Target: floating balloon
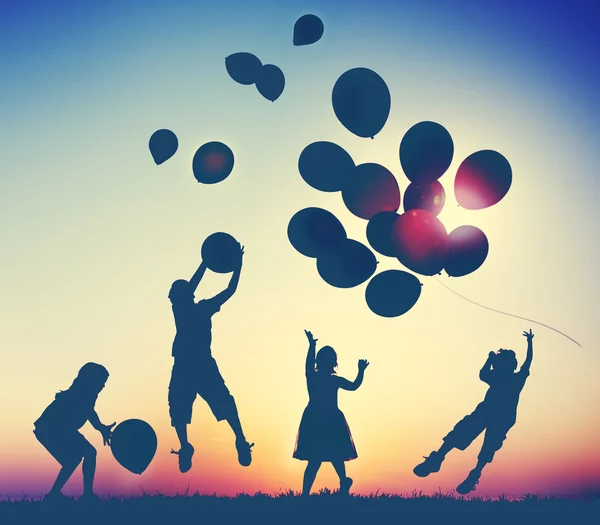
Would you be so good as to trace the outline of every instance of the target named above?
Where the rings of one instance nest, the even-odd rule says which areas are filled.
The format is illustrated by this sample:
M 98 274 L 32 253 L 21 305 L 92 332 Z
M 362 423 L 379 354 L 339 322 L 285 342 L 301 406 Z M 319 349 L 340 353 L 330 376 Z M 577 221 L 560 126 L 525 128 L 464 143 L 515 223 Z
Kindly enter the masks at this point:
M 201 250 L 201 256 L 203 261 L 210 270 L 217 273 L 228 273 L 233 271 L 239 267 L 241 254 L 241 248 L 240 243 L 227 233 L 219 232 L 212 234 L 204 240 Z
M 445 270 L 448 275 L 454 277 L 458 277 L 466 275 L 475 271 L 482 265 L 488 255 L 489 247 L 489 243 L 487 238 L 483 231 L 474 226 L 461 226 L 452 231 L 448 236 L 449 244 L 449 248 L 447 260 L 445 266 Z
M 295 249 L 302 254 L 308 257 L 318 257 L 326 252 L 337 248 L 342 242 L 346 240 L 346 233 L 344 228 L 340 221 L 334 215 L 328 211 L 320 208 L 306 208 L 296 213 L 291 219 L 289 223 L 287 232 L 290 242 Z
M 285 78 L 283 73 L 279 67 L 271 64 L 266 64 L 260 69 L 256 83 L 256 87 L 262 96 L 268 100 L 273 101 L 277 100 L 283 92 L 285 85 Z
M 257 81 L 262 65 L 261 61 L 253 54 L 245 52 L 241 52 L 230 55 L 225 60 L 226 70 L 232 79 L 237 82 L 244 85 L 249 85 L 253 84 Z
M 372 248 L 383 255 L 390 257 L 395 257 L 395 250 L 391 242 L 392 230 L 393 224 L 399 216 L 395 211 L 383 211 L 372 216 L 368 223 L 366 231 L 367 238 Z
M 294 25 L 293 40 L 293 45 L 296 46 L 310 45 L 318 41 L 322 37 L 324 30 L 324 25 L 320 18 L 315 15 L 307 14 L 299 18 Z
M 171 130 L 165 129 L 160 129 L 153 133 L 149 141 L 149 148 L 152 156 L 156 164 L 159 165 L 166 161 L 174 155 L 178 148 L 178 140 L 176 135 Z
M 234 155 L 230 148 L 226 145 L 217 141 L 204 144 L 198 149 L 193 157 L 192 168 L 194 176 L 199 183 L 210 184 L 214 184 L 222 181 L 228 177 L 233 169 L 234 161 Z
M 430 184 L 440 178 L 449 167 L 453 158 L 454 146 L 451 136 L 443 126 L 433 122 L 425 121 L 412 126 L 403 137 L 400 146 L 400 159 L 402 167 L 409 180 L 420 185 Z
M 472 154 L 464 160 L 458 169 L 454 186 L 456 199 L 461 206 L 470 210 L 484 209 L 497 203 L 507 194 L 512 182 L 512 171 L 508 160 L 498 152 L 491 150 L 482 150 Z
M 150 464 L 155 454 L 157 447 L 157 437 L 155 432 L 149 424 L 139 419 L 129 419 L 119 424 L 112 433 L 111 442 L 111 450 L 118 463 L 128 470 L 136 474 L 142 474 Z
M 367 286 L 365 294 L 367 304 L 373 313 L 383 317 L 397 317 L 407 312 L 415 305 L 419 298 L 421 293 L 421 284 L 415 276 L 407 272 L 396 270 L 387 270 L 373 277 Z
M 325 252 L 317 258 L 317 269 L 322 279 L 327 283 L 332 286 L 340 288 L 349 288 L 357 286 L 369 279 L 376 270 L 377 260 L 371 250 L 362 244 L 354 240 L 347 239 L 337 246 L 336 249 Z
M 360 137 L 368 137 L 373 138 L 384 126 L 389 115 L 391 104 L 391 95 L 385 82 L 378 74 L 367 68 L 355 68 L 342 74 L 335 83 L 332 93 L 332 101 L 335 114 L 339 121 L 350 131 Z
M 298 165 L 299 171 L 303 179 L 312 187 L 318 190 L 326 192 L 333 192 L 342 190 L 349 180 L 355 165 L 350 155 L 341 147 L 336 144 L 324 141 L 312 143 L 305 148 L 300 155 Z
M 342 190 L 342 196 L 345 204 L 349 211 L 358 217 L 368 220 L 377 213 L 384 211 L 397 211 L 401 202 L 398 184 L 393 174 L 383 166 L 373 163 L 367 163 L 356 166 L 349 181 Z
M 432 214 L 423 210 L 411 210 L 403 214 L 394 222 L 392 230 L 392 243 L 399 261 L 410 270 L 423 275 L 432 275 L 440 273 L 444 267 L 448 253 L 449 246 L 448 235 L 442 223 Z
M 422 209 L 431 213 L 437 216 L 443 208 L 445 201 L 445 191 L 440 181 L 436 181 L 431 184 L 420 186 L 413 183 L 409 184 L 404 195 L 404 210 L 407 211 L 414 209 Z

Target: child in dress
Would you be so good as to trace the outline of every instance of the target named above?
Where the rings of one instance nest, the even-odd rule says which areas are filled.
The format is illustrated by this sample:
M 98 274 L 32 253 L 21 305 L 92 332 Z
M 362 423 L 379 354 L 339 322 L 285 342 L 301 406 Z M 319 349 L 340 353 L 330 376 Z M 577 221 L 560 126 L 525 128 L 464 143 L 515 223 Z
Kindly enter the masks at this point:
M 352 382 L 337 376 L 335 370 L 337 366 L 337 354 L 331 346 L 323 346 L 315 356 L 317 341 L 309 331 L 305 331 L 309 342 L 305 371 L 309 396 L 309 402 L 303 413 L 298 433 L 293 458 L 308 461 L 303 480 L 303 496 L 308 496 L 322 462 L 331 462 L 340 479 L 340 494 L 348 494 L 353 480 L 346 476 L 345 461 L 356 459 L 357 454 L 350 431 L 343 413 L 338 408 L 337 399 L 338 389 L 354 391 L 358 389 L 362 383 L 365 370 L 369 364 L 365 359 L 359 360 L 357 378 Z
M 45 499 L 50 500 L 68 499 L 60 492 L 83 458 L 83 464 L 84 500 L 94 500 L 93 486 L 96 464 L 96 450 L 78 430 L 88 421 L 102 434 L 104 445 L 110 445 L 111 429 L 116 425 L 102 425 L 94 408 L 97 398 L 104 387 L 109 374 L 103 366 L 95 363 L 87 363 L 82 367 L 70 388 L 57 393 L 54 400 L 44 411 L 35 424 L 34 434 L 38 440 L 59 463 L 62 467 L 52 488 Z

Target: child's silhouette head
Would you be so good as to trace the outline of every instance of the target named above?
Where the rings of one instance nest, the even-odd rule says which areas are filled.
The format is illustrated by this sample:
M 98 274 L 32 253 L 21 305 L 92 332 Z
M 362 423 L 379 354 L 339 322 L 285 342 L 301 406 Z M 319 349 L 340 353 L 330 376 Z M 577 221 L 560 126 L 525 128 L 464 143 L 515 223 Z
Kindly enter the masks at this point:
M 327 374 L 335 374 L 335 368 L 338 366 L 337 361 L 337 355 L 334 349 L 330 346 L 323 346 L 318 352 L 316 356 L 316 371 Z
M 104 387 L 109 375 L 108 371 L 104 366 L 91 362 L 84 365 L 80 370 L 69 390 L 74 390 L 93 395 L 99 394 Z
M 186 302 L 193 302 L 194 298 L 194 294 L 188 281 L 181 279 L 175 281 L 172 285 L 168 296 L 172 304 Z
M 496 353 L 493 363 L 493 368 L 498 371 L 505 373 L 513 373 L 518 365 L 515 352 L 513 350 L 501 349 Z

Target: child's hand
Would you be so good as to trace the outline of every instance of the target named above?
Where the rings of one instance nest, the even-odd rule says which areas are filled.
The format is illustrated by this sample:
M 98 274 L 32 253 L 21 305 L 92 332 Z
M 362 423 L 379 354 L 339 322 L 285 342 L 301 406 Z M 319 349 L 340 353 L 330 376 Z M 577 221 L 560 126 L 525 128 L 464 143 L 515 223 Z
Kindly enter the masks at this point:
M 534 333 L 533 335 L 531 328 L 529 331 L 530 332 L 525 331 L 523 332 L 523 336 L 526 338 L 528 343 L 531 343 L 534 337 Z
M 112 434 L 112 430 L 113 428 L 116 424 L 116 422 L 112 423 L 114 424 L 109 425 L 105 425 L 100 429 L 100 433 L 101 433 L 103 438 L 103 442 L 106 447 L 106 445 L 110 446 L 110 442 Z
M 360 359 L 358 362 L 358 367 L 359 371 L 363 371 L 369 366 L 369 362 L 365 359 Z
M 315 339 L 310 331 L 305 330 L 305 333 L 311 346 L 316 346 L 317 339 Z
M 488 357 L 489 359 L 493 359 L 496 355 L 496 352 L 494 351 L 490 351 Z

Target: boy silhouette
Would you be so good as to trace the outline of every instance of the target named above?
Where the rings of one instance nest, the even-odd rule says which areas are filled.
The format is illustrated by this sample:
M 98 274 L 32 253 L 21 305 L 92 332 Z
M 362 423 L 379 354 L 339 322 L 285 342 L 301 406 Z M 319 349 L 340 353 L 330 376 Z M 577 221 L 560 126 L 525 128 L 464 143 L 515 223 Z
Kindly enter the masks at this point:
M 501 349 L 497 352 L 491 351 L 479 375 L 480 379 L 490 386 L 483 401 L 476 408 L 474 412 L 462 419 L 446 437 L 440 449 L 431 453 L 422 463 L 415 467 L 413 471 L 417 476 L 426 477 L 431 473 L 439 471 L 447 453 L 454 448 L 465 450 L 485 429 L 485 437 L 476 467 L 471 471 L 467 477 L 456 489 L 459 494 L 467 494 L 475 489 L 485 465 L 492 462 L 495 452 L 501 448 L 507 433 L 516 422 L 517 408 L 520 393 L 527 379 L 533 357 L 533 341 L 534 335 L 531 330 L 523 333 L 528 345 L 526 358 L 519 371 L 515 372 L 518 363 L 514 351 Z
M 174 360 L 168 395 L 170 417 L 180 442 L 180 451 L 170 451 L 178 455 L 180 472 L 185 473 L 191 469 L 194 449 L 187 437 L 187 425 L 191 423 L 192 409 L 197 393 L 207 402 L 217 421 L 227 420 L 236 437 L 235 445 L 237 450 L 239 463 L 243 466 L 250 466 L 252 445 L 247 442 L 242 429 L 235 401 L 226 386 L 211 352 L 211 318 L 236 291 L 241 271 L 244 249 L 240 245 L 239 260 L 227 288 L 213 298 L 194 302 L 196 289 L 207 268 L 203 261 L 189 282 L 185 280 L 177 280 L 172 284 L 169 294 L 176 326 L 176 334 L 172 349 Z

